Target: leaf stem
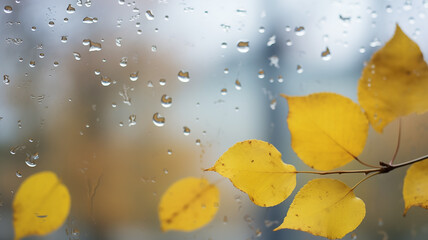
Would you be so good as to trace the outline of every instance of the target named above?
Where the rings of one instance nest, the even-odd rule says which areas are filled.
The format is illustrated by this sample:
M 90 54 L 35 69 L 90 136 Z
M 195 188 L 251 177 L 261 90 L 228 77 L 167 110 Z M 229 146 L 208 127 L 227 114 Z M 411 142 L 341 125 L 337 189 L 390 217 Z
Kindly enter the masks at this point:
M 381 173 L 382 172 L 377 172 L 372 174 L 367 176 L 354 185 L 351 189 L 352 192 L 357 186 L 358 186 L 365 181 L 372 177 Z
M 401 163 L 397 164 L 390 164 L 383 162 L 379 162 L 380 167 L 368 169 L 352 170 L 327 171 L 295 171 L 294 173 L 299 173 L 314 174 L 321 175 L 340 174 L 362 173 L 364 174 L 377 173 L 373 175 L 376 175 L 382 173 L 386 173 L 391 171 L 397 168 L 399 168 L 416 163 L 417 162 L 422 161 L 428 159 L 428 155 L 426 155 L 418 158 Z
M 399 147 L 400 149 L 401 133 L 401 118 L 399 118 L 399 125 L 398 136 L 398 140 L 397 144 L 393 157 L 389 163 L 391 165 L 392 165 L 398 153 Z

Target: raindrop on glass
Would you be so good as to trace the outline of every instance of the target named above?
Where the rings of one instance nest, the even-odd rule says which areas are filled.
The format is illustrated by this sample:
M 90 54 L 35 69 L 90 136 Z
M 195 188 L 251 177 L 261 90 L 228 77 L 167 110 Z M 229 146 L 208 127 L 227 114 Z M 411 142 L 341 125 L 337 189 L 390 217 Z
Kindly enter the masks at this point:
M 170 149 L 168 149 L 167 152 L 168 155 L 172 155 L 172 150 Z
M 222 42 L 221 44 L 221 48 L 226 49 L 227 47 L 227 43 L 226 42 Z
M 184 126 L 183 129 L 183 134 L 186 136 L 190 135 L 191 130 L 189 130 L 191 129 L 186 126 Z
M 77 59 L 77 61 L 81 60 L 81 56 L 80 53 L 77 52 L 73 52 L 73 54 L 76 61 Z
M 326 50 L 321 53 L 322 60 L 327 61 L 331 59 L 331 53 L 328 47 L 326 47 Z
M 94 19 L 95 18 L 88 17 L 84 17 L 82 21 L 83 23 L 87 24 L 91 24 L 95 22 Z
M 128 58 L 126 57 L 122 57 L 119 64 L 121 67 L 126 67 L 128 63 Z
M 163 127 L 165 124 L 165 117 L 164 117 L 157 112 L 153 115 L 153 122 L 155 126 L 159 127 Z
M 18 169 L 16 172 L 16 176 L 19 178 L 22 178 L 22 174 Z
M 29 66 L 33 68 L 35 67 L 35 61 L 30 61 Z
M 91 40 L 90 45 L 89 51 L 92 52 L 96 51 L 100 51 L 102 50 L 102 46 L 101 43 L 97 43 L 92 41 Z
M 161 100 L 161 104 L 164 108 L 168 108 L 171 107 L 172 103 L 172 98 L 165 94 L 163 96 L 162 94 Z
M 302 26 L 298 26 L 300 27 L 296 27 L 295 30 L 295 34 L 298 36 L 303 36 L 305 33 L 305 28 Z
M 242 88 L 242 86 L 239 80 L 237 78 L 235 81 L 235 87 L 237 90 L 241 90 Z
M 11 84 L 10 83 L 10 80 L 8 75 L 4 75 L 3 78 L 3 83 L 7 85 Z
M 196 139 L 195 144 L 197 145 L 195 146 L 200 146 L 201 144 L 201 140 L 200 139 Z
M 165 86 L 166 84 L 166 79 L 163 79 L 163 78 L 159 80 L 159 85 L 161 86 Z
M 115 41 L 116 42 L 116 46 L 121 47 L 122 45 L 122 38 L 121 37 L 117 37 Z
M 273 110 L 277 109 L 276 108 L 277 103 L 276 99 L 272 99 L 274 100 L 271 100 L 270 104 L 270 108 Z
M 82 42 L 83 45 L 85 46 L 89 46 L 91 44 L 91 40 L 89 39 L 84 39 Z
M 289 38 L 287 41 L 286 39 L 286 45 L 288 46 L 292 46 L 293 43 L 292 42 Z
M 145 14 L 146 18 L 149 20 L 153 20 L 154 19 L 154 15 L 151 10 L 147 10 Z
M 303 67 L 301 65 L 297 65 L 296 71 L 298 71 L 296 72 L 300 74 L 303 73 Z
M 13 11 L 12 7 L 8 5 L 7 4 L 4 8 L 4 12 L 7 13 L 12 13 Z
M 138 71 L 136 72 L 132 72 L 130 75 L 130 80 L 133 81 L 137 81 L 138 80 L 138 76 L 139 72 Z
M 259 33 L 264 33 L 265 32 L 265 28 L 263 27 L 259 27 Z
M 61 42 L 63 43 L 67 43 L 68 39 L 67 36 L 61 36 Z
M 36 31 L 37 28 L 34 26 L 32 26 L 31 29 L 31 31 Z
M 55 23 L 53 21 L 49 21 L 49 24 L 48 22 L 49 27 L 54 27 Z
M 135 126 L 136 124 L 136 116 L 135 114 L 131 114 L 128 119 L 128 126 Z
M 101 76 L 101 83 L 103 86 L 107 86 L 111 85 L 112 82 L 110 78 L 106 76 Z
M 262 69 L 260 69 L 258 73 L 258 77 L 259 79 L 263 79 L 265 77 L 264 70 Z
M 178 79 L 182 82 L 187 83 L 185 82 L 189 82 L 190 79 L 189 72 L 185 72 L 181 70 L 180 70 L 178 74 Z
M 69 4 L 66 10 L 67 13 L 69 14 L 73 14 L 75 12 L 75 8 L 71 6 L 73 5 Z
M 227 90 L 228 89 L 225 88 L 221 89 L 221 95 L 225 96 L 226 94 L 227 96 Z
M 248 52 L 250 48 L 249 45 L 249 41 L 242 41 L 238 42 L 237 46 L 237 50 L 242 53 L 246 53 Z

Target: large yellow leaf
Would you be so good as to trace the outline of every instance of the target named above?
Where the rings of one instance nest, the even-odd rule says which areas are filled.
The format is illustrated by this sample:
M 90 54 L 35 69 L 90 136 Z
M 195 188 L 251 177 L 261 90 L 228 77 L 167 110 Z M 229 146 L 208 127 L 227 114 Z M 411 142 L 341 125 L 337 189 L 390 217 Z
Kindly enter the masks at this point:
M 190 177 L 179 180 L 172 185 L 171 185 L 163 195 L 160 202 L 158 210 L 159 216 L 161 223 L 161 227 L 163 231 L 175 230 L 186 231 L 192 231 L 205 225 L 211 221 L 218 210 L 219 202 L 219 192 L 216 186 L 210 183 L 205 179 Z
M 71 204 L 70 194 L 67 188 L 57 177 L 55 173 L 48 171 L 37 173 L 27 178 L 21 185 L 16 193 L 13 202 L 13 210 L 15 235 L 15 239 L 21 239 L 21 238 L 33 235 L 45 235 L 59 228 L 64 222 L 68 216 Z
M 293 165 L 282 163 L 281 154 L 272 144 L 259 140 L 246 140 L 248 141 L 239 142 L 230 148 L 220 157 L 213 167 L 207 170 L 217 172 L 223 176 L 230 179 L 234 186 L 248 194 L 251 200 L 257 205 L 267 207 L 277 205 L 286 199 L 292 192 L 296 185 L 296 170 Z
M 381 132 L 386 125 L 398 117 L 407 115 L 413 113 L 422 113 L 428 111 L 428 67 L 417 44 L 410 39 L 397 24 L 395 33 L 391 40 L 385 44 L 385 46 L 375 53 L 364 69 L 361 77 L 359 81 L 358 92 L 358 98 L 368 117 L 371 124 L 376 131 Z
M 287 120 L 289 129 L 291 134 L 291 145 L 293 149 L 302 161 L 311 167 L 320 170 L 330 170 L 344 165 L 348 163 L 361 153 L 364 147 L 368 133 L 368 120 L 358 105 L 348 98 L 334 93 L 316 93 L 301 97 L 282 96 L 288 100 L 289 108 L 289 112 Z
M 333 179 L 316 179 L 309 182 L 298 192 L 285 217 L 283 222 L 275 231 L 281 229 L 292 229 L 304 231 L 314 235 L 326 237 L 330 239 L 336 239 L 344 237 L 348 233 L 357 228 L 365 216 L 365 204 L 361 199 L 357 198 L 351 189 L 340 181 Z
M 413 164 L 408 170 L 405 179 L 404 178 L 403 194 L 405 205 L 404 216 L 409 209 L 413 206 L 419 206 L 428 209 L 428 161 L 423 161 Z

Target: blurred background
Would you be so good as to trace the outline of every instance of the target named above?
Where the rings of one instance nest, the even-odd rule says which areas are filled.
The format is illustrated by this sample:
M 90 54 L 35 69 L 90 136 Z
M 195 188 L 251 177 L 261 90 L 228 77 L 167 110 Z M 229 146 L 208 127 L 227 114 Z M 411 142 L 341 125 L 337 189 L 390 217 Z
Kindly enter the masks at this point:
M 201 171 L 211 166 L 235 142 L 253 138 L 268 141 L 276 146 L 283 155 L 283 160 L 302 170 L 310 170 L 297 157 L 290 146 L 290 137 L 286 122 L 288 105 L 278 94 L 301 95 L 323 91 L 336 92 L 357 101 L 357 84 L 364 64 L 392 35 L 397 23 L 421 48 L 422 52 L 428 55 L 428 0 L 347 1 L 336 0 L 322 1 L 244 1 L 148 0 L 144 1 L 112 0 L 45 1 L 5 0 L 1 2 L 0 25 L 0 73 L 3 80 L 0 84 L 0 239 L 13 239 L 11 204 L 15 191 L 28 176 L 44 170 L 54 171 L 69 188 L 72 196 L 72 207 L 70 215 L 64 226 L 50 235 L 28 239 L 254 239 L 323 239 L 303 232 L 289 230 L 271 231 L 281 223 L 297 190 L 314 176 L 298 176 L 298 185 L 292 196 L 277 207 L 263 208 L 256 206 L 227 180 L 217 183 L 221 193 L 220 209 L 212 222 L 203 228 L 190 233 L 174 232 L 161 233 L 157 208 L 162 193 L 174 182 L 187 176 L 204 177 L 213 182 L 223 178 L 219 174 Z M 406 217 L 402 217 L 404 206 L 401 194 L 405 169 L 401 169 L 371 179 L 356 188 L 356 194 L 366 202 L 367 214 L 362 224 L 343 239 L 428 239 L 427 210 L 412 207 Z M 402 140 L 397 162 L 409 160 L 428 153 L 428 115 L 402 117 Z M 391 123 L 381 135 L 370 130 L 366 147 L 360 158 L 373 164 L 391 159 L 397 143 L 398 121 Z M 351 187 L 364 176 L 337 176 Z M 360 169 L 360 165 L 351 163 L 343 169 Z

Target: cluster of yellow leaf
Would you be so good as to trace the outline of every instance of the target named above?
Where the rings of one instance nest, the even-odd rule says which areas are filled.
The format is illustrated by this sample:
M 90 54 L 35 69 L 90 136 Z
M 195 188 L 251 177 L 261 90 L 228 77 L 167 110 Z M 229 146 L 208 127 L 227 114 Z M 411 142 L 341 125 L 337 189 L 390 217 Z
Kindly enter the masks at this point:
M 25 237 L 33 235 L 45 235 L 57 229 L 62 226 L 68 216 L 71 204 L 70 194 L 67 188 L 58 178 L 55 173 L 48 171 L 44 171 L 33 175 L 27 178 L 21 185 L 16 193 L 13 202 L 13 221 L 15 232 L 15 240 L 18 240 Z
M 382 132 L 384 127 L 396 118 L 413 113 L 422 113 L 428 110 L 428 103 L 425 99 L 428 87 L 428 67 L 417 44 L 407 37 L 397 25 L 393 38 L 381 49 L 375 53 L 365 68 L 359 81 L 358 96 L 361 106 L 346 97 L 332 93 L 317 93 L 301 97 L 283 96 L 289 103 L 288 125 L 291 135 L 291 146 L 302 161 L 313 169 L 325 171 L 343 166 L 355 159 L 363 151 L 368 134 L 369 124 L 378 132 Z M 296 185 L 296 168 L 292 165 L 283 163 L 280 152 L 270 143 L 254 139 L 237 143 L 224 153 L 213 166 L 205 171 L 214 171 L 229 179 L 235 187 L 245 192 L 256 205 L 267 207 L 279 204 L 291 194 Z M 346 184 L 334 179 L 315 179 L 306 184 L 296 195 L 282 224 L 274 230 L 287 228 L 304 231 L 332 239 L 341 238 L 358 227 L 365 216 L 365 205 Z M 218 191 L 205 180 L 193 179 L 194 183 L 185 183 L 186 179 L 173 184 L 163 196 L 159 208 L 160 219 L 164 230 L 172 229 L 189 231 L 202 226 L 212 219 L 216 210 L 209 208 L 201 212 L 201 204 L 211 204 L 218 201 Z M 403 192 L 405 203 L 405 214 L 411 206 L 428 207 L 428 160 L 414 164 L 410 167 L 405 178 Z

